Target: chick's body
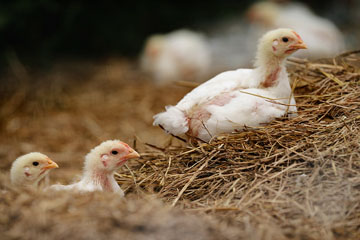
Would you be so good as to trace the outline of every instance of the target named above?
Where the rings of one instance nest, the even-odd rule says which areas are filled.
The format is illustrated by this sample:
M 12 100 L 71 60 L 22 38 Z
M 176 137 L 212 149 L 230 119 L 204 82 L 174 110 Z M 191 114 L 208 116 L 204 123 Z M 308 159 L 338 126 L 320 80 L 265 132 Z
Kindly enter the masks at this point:
M 93 149 L 86 155 L 84 164 L 83 175 L 80 181 L 69 185 L 61 185 L 59 184 L 53 185 L 49 188 L 56 190 L 71 190 L 79 192 L 106 191 L 111 192 L 115 192 L 122 196 L 125 195 L 114 178 L 114 172 L 118 169 L 129 159 L 140 157 L 139 154 L 125 143 L 118 140 L 108 140 Z
M 259 126 L 260 124 L 269 122 L 275 118 L 282 116 L 288 111 L 296 113 L 295 101 L 291 94 L 291 90 L 284 62 L 287 57 L 298 49 L 306 48 L 300 36 L 291 29 L 278 29 L 269 32 L 262 37 L 259 43 L 256 64 L 255 62 L 256 69 L 241 69 L 225 72 L 220 74 L 196 88 L 185 96 L 176 106 L 167 106 L 166 112 L 160 113 L 154 116 L 154 125 L 160 125 L 168 132 L 174 135 L 186 134 L 191 137 L 196 137 L 208 142 L 212 137 L 221 133 L 230 132 L 248 126 Z

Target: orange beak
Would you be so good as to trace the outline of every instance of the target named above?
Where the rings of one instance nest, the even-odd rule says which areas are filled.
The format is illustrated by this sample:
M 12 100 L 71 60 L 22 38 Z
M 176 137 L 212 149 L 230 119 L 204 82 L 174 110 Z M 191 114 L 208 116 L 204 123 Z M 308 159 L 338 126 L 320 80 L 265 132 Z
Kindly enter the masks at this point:
M 50 159 L 47 160 L 47 165 L 41 169 L 46 170 L 56 168 L 58 168 L 59 167 L 57 163 L 56 163 Z
M 128 159 L 139 158 L 140 156 L 136 151 L 131 148 L 129 149 L 129 153 L 123 158 Z
M 291 44 L 291 49 L 307 49 L 307 45 L 301 40 L 299 40 L 296 44 L 292 45 Z
M 120 162 L 117 163 L 117 166 L 120 166 L 124 164 L 127 160 L 137 158 L 141 156 L 136 152 L 136 151 L 129 147 L 128 146 L 129 153 L 123 157 L 122 157 Z

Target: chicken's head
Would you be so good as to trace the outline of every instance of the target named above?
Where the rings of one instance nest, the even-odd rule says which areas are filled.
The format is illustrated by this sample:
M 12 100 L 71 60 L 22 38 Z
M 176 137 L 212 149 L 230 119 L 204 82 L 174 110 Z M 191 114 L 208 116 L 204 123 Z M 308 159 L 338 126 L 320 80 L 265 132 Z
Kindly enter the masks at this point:
M 135 150 L 130 147 L 125 143 L 119 140 L 109 140 L 102 143 L 98 146 L 91 150 L 87 155 L 85 159 L 85 171 L 92 171 L 96 170 L 100 171 L 102 170 L 106 172 L 112 172 L 116 170 L 126 162 L 127 160 L 140 157 L 140 156 Z
M 12 184 L 17 186 L 30 185 L 36 186 L 43 177 L 48 174 L 50 170 L 54 168 L 58 168 L 58 165 L 47 156 L 38 152 L 34 152 L 21 156 L 14 161 L 11 168 L 10 172 L 10 176 Z
M 297 34 L 294 30 L 285 28 L 281 28 L 279 29 L 273 30 L 266 33 L 260 40 L 258 49 L 260 58 L 263 55 L 272 55 L 278 57 L 279 59 L 283 59 L 300 49 L 306 49 L 307 47 L 303 41 L 299 34 Z
M 151 59 L 156 59 L 160 54 L 164 46 L 165 42 L 165 38 L 164 36 L 159 34 L 160 35 L 154 35 L 149 38 L 146 42 L 145 47 L 145 55 Z

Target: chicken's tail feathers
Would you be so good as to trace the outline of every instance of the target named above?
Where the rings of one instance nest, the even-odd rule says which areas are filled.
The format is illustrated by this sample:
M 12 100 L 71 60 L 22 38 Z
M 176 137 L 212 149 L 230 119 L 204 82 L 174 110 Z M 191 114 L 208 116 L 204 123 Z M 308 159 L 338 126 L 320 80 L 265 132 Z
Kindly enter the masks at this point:
M 167 132 L 173 135 L 180 135 L 185 133 L 189 130 L 188 125 L 187 117 L 185 116 L 184 112 L 177 108 L 178 107 L 170 106 L 166 106 L 166 111 L 155 115 L 153 124 L 155 126 L 160 126 Z

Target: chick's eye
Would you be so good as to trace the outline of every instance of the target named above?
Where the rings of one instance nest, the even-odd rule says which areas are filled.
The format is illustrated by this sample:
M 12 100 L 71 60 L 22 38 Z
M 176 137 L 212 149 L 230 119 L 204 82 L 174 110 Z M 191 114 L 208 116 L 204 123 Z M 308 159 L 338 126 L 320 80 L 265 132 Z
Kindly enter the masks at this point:
M 283 37 L 282 40 L 284 42 L 288 42 L 290 40 L 286 37 Z
M 113 155 L 117 155 L 118 153 L 119 152 L 114 150 L 111 152 Z
M 40 163 L 36 161 L 32 163 L 34 167 L 35 166 L 38 166 L 39 164 Z

